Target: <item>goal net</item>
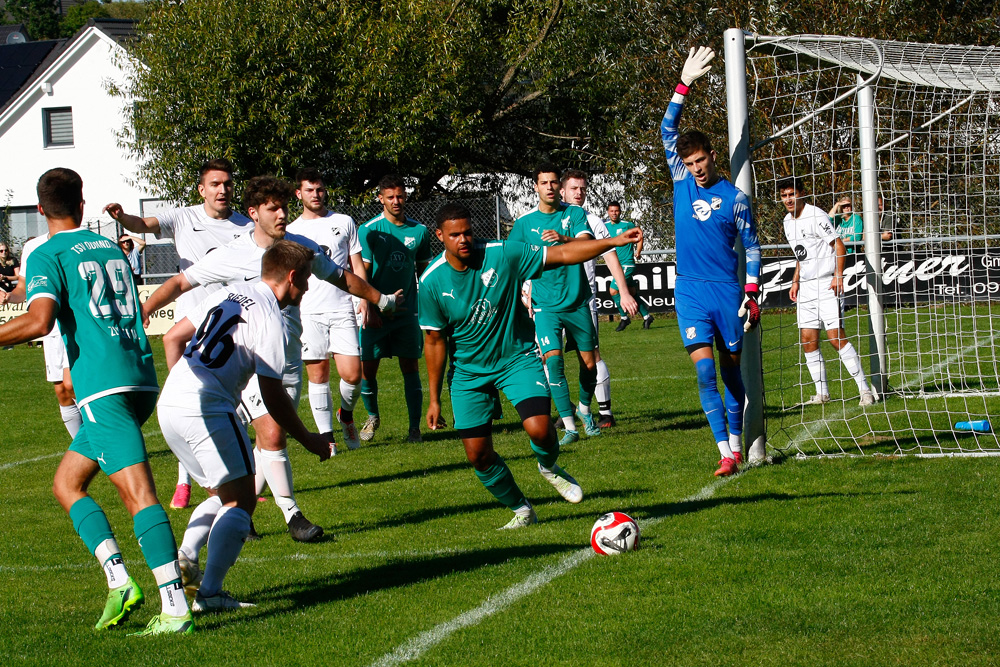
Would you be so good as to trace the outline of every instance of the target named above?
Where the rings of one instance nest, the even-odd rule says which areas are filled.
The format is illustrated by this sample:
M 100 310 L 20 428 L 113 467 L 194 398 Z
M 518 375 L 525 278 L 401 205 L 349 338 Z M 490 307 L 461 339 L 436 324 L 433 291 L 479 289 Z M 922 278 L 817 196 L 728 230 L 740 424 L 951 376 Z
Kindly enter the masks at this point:
M 814 35 L 770 37 L 727 31 L 727 86 L 746 86 L 747 107 L 730 102 L 731 142 L 742 129 L 752 177 L 740 187 L 750 187 L 765 260 L 762 281 L 766 314 L 760 339 L 768 446 L 791 455 L 912 454 L 928 456 L 1000 454 L 996 433 L 961 430 L 956 424 L 986 420 L 1000 428 L 1000 49 L 909 43 Z M 859 406 L 860 387 L 822 331 L 819 337 L 830 400 L 811 399 L 819 390 L 807 365 L 790 291 L 796 264 L 795 251 L 786 242 L 778 183 L 789 175 L 803 179 L 809 203 L 829 213 L 837 202 L 849 199 L 853 208 L 832 219 L 846 247 L 842 329 L 860 356 L 866 382 L 879 393 L 876 405 Z M 748 168 L 735 152 L 732 174 Z

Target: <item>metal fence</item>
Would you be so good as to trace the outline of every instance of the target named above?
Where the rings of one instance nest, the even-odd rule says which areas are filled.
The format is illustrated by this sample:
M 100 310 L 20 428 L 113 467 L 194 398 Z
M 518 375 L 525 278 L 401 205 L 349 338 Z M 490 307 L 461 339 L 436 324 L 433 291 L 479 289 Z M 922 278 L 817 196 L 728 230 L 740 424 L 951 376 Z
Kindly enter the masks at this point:
M 447 203 L 462 203 L 471 210 L 473 230 L 476 236 L 483 239 L 506 238 L 514 222 L 506 203 L 500 196 L 446 200 Z M 161 243 L 151 243 L 147 245 L 143 254 L 143 278 L 146 284 L 160 284 L 179 271 L 179 259 L 172 241 Z M 407 216 L 425 224 L 429 228 L 433 230 L 437 212 L 446 201 L 409 202 L 405 209 Z M 337 212 L 351 216 L 359 226 L 380 214 L 383 208 L 377 201 L 363 206 L 341 206 L 334 208 Z M 432 256 L 444 250 L 442 245 L 432 233 L 431 238 Z

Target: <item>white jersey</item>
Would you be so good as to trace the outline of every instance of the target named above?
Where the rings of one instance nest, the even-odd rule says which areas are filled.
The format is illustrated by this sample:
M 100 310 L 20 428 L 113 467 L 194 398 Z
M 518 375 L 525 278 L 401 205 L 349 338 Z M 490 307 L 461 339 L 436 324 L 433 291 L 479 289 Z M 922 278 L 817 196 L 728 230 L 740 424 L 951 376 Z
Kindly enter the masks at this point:
M 242 283 L 254 283 L 259 281 L 261 276 L 261 261 L 266 249 L 257 245 L 251 232 L 247 232 L 228 244 L 219 248 L 183 271 L 184 276 L 192 286 L 205 285 L 219 285 L 230 286 Z M 289 305 L 282 310 L 288 332 L 285 357 L 286 369 L 298 368 L 301 364 L 301 340 L 302 327 L 299 307 Z M 323 280 L 342 277 L 343 269 L 329 258 L 314 241 L 297 234 L 287 233 L 283 239 L 298 243 L 314 251 L 315 255 L 312 266 L 312 274 Z
M 832 277 L 836 268 L 836 253 L 834 244 L 838 236 L 828 215 L 816 206 L 805 204 L 799 218 L 793 218 L 791 213 L 786 214 L 783 222 L 786 239 L 791 246 L 799 265 L 799 280 L 803 282 Z
M 352 218 L 346 215 L 329 212 L 324 218 L 304 220 L 301 216 L 287 226 L 287 231 L 313 239 L 332 261 L 341 267 L 351 269 L 350 255 L 362 253 L 355 222 Z M 349 293 L 311 275 L 309 282 L 309 290 L 304 296 L 301 303 L 301 311 L 304 316 L 333 313 L 348 316 L 353 315 L 354 307 Z
M 239 236 L 253 229 L 253 221 L 234 210 L 227 219 L 216 219 L 209 217 L 203 204 L 157 212 L 155 216 L 159 224 L 159 230 L 156 234 L 156 238 L 173 238 L 179 259 L 179 269 L 183 271 L 215 249 L 231 242 Z M 175 313 L 175 321 L 180 321 L 189 309 L 201 302 L 210 291 L 201 287 L 184 294 L 178 298 Z
M 610 238 L 610 234 L 602 218 L 594 214 L 588 212 L 587 215 L 588 224 L 595 239 L 600 240 Z M 596 258 L 584 262 L 584 267 L 588 281 L 595 296 L 597 295 L 596 278 Z M 613 248 L 612 250 L 608 252 L 614 252 Z
M 27 288 L 28 264 L 28 260 L 32 252 L 47 241 L 49 237 L 48 233 L 38 236 L 26 242 L 22 248 L 21 253 L 21 262 L 18 272 L 23 285 Z M 60 327 L 57 319 L 53 324 L 53 328 L 50 333 L 42 338 L 43 346 L 46 345 L 62 344 Z
M 187 316 L 198 327 L 183 355 L 171 370 L 161 392 L 159 404 L 195 410 L 202 414 L 234 412 L 241 393 L 254 374 L 281 379 L 285 361 L 285 328 L 279 305 L 271 288 L 262 281 L 251 284 L 239 284 L 215 292 L 192 309 Z

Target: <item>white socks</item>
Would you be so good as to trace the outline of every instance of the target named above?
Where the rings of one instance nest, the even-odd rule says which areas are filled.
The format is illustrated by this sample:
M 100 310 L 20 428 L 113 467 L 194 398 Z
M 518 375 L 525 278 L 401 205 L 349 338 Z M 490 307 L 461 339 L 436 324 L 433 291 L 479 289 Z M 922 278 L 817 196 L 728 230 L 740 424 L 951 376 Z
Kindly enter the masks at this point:
M 174 560 L 152 570 L 161 596 L 162 612 L 175 617 L 181 617 L 188 613 L 188 606 L 181 581 L 181 576 L 178 561 Z
M 590 406 L 579 402 L 577 408 L 581 415 L 586 415 L 590 414 Z
M 292 482 L 292 473 L 287 448 L 277 451 L 273 451 L 256 449 L 259 465 L 259 472 L 261 469 L 276 503 L 282 511 L 286 524 L 299 509 L 295 501 Z
M 318 383 L 308 382 L 308 395 L 312 413 L 318 432 L 322 434 L 332 432 L 333 426 L 332 401 L 330 387 L 328 383 Z
M 840 357 L 845 367 L 856 383 L 860 393 L 863 393 L 869 390 L 858 353 L 849 341 L 839 351 Z
M 213 524 L 222 507 L 222 501 L 216 496 L 212 496 L 201 503 L 193 511 L 183 537 L 183 541 L 179 548 L 189 560 L 198 563 L 200 550 L 208 541 Z
M 128 574 L 123 562 L 119 547 L 113 538 L 104 540 L 95 550 L 95 556 L 101 564 L 106 576 L 107 582 L 109 589 L 116 589 L 126 584 Z
M 727 458 L 731 459 L 735 457 L 733 457 L 733 451 L 731 450 L 729 442 L 724 440 L 717 442 L 717 444 L 720 454 L 723 459 Z
M 178 477 L 177 484 L 191 484 L 191 479 L 188 471 L 184 468 L 183 464 L 179 462 L 178 465 Z
M 818 349 L 814 351 L 804 353 L 808 369 L 816 388 L 817 395 L 829 395 L 825 365 L 822 354 Z
M 75 401 L 71 406 L 59 406 L 61 417 L 65 427 L 71 438 L 75 438 L 82 424 L 82 417 L 78 405 Z
M 599 404 L 604 403 L 610 400 L 610 375 L 609 370 L 605 361 L 602 358 L 597 364 L 597 383 L 595 389 L 595 396 Z
M 222 590 L 222 583 L 228 571 L 236 561 L 251 527 L 251 519 L 248 513 L 237 507 L 222 507 L 218 513 L 208 539 L 208 550 L 200 592 L 205 597 L 216 595 Z
M 353 412 L 360 397 L 360 384 L 350 384 L 341 379 L 339 384 L 341 400 L 341 409 Z
M 741 440 L 741 434 L 735 434 L 729 433 L 729 447 L 733 453 L 737 453 L 742 451 Z
M 562 417 L 563 424 L 566 430 L 573 431 L 577 430 L 574 418 L 571 416 L 567 417 Z

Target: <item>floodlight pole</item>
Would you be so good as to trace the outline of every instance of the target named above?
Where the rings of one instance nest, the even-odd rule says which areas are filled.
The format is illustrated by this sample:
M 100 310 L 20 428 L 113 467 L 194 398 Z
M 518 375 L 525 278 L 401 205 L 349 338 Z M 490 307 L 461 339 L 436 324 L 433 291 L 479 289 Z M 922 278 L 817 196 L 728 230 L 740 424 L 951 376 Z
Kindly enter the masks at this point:
M 870 86 L 860 86 L 857 94 L 859 121 L 859 136 L 863 213 L 863 238 L 865 251 L 866 283 L 868 294 L 870 335 L 869 343 L 870 383 L 882 397 L 888 390 L 888 374 L 882 276 L 880 216 L 878 208 L 878 173 L 874 121 L 874 89 Z M 865 81 L 865 76 L 858 75 L 859 85 Z
M 749 124 L 747 96 L 745 52 L 745 31 L 735 28 L 724 31 L 724 51 L 728 116 L 728 128 L 732 181 L 736 187 L 746 194 L 753 210 L 754 188 L 750 157 Z M 741 362 L 741 369 L 746 392 L 746 406 L 744 414 L 744 442 L 748 445 L 748 462 L 755 463 L 766 459 L 765 445 L 766 435 L 764 416 L 764 394 L 760 326 L 744 334 Z M 743 282 L 746 268 L 745 251 L 740 238 L 737 234 L 736 249 L 739 259 L 739 277 Z

